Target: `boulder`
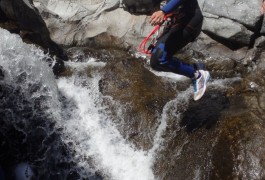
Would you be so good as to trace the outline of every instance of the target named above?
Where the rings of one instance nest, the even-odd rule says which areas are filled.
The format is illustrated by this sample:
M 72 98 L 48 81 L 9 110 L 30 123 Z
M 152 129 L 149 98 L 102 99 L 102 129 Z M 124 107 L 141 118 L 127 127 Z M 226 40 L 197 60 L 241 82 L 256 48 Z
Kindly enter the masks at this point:
M 116 8 L 117 4 L 116 3 L 110 4 L 105 4 L 101 1 L 97 5 L 91 3 L 83 4 L 81 3 L 77 4 L 68 2 L 67 6 L 61 6 L 61 9 L 55 7 L 59 6 L 61 1 L 58 1 L 52 4 L 45 5 L 37 2 L 35 3 L 45 20 L 48 28 L 51 30 L 51 36 L 53 40 L 60 44 L 63 44 L 69 46 L 74 45 L 96 47 L 113 47 L 126 48 L 137 45 L 142 38 L 150 31 L 152 27 L 146 24 L 146 16 L 134 16 L 120 8 Z M 73 12 L 87 11 L 82 14 L 86 16 L 71 16 L 67 13 L 62 15 L 61 11 L 67 12 L 67 7 L 73 7 L 77 8 Z M 94 6 L 98 7 L 97 11 L 94 10 Z M 114 9 L 111 11 L 105 11 L 108 9 Z
M 250 45 L 252 38 L 252 37 L 254 33 L 241 24 L 230 19 L 224 18 L 218 16 L 210 15 L 206 13 L 204 15 L 203 31 L 208 34 L 212 35 L 214 37 L 222 39 L 227 42 L 227 44 L 231 43 L 234 46 L 246 46 Z
M 203 12 L 205 12 L 230 19 L 231 19 L 240 23 L 250 28 L 254 29 L 259 21 L 260 21 L 262 16 L 260 10 L 263 1 L 259 0 L 248 1 L 246 0 L 228 0 L 224 1 L 214 0 L 199 0 L 202 7 Z

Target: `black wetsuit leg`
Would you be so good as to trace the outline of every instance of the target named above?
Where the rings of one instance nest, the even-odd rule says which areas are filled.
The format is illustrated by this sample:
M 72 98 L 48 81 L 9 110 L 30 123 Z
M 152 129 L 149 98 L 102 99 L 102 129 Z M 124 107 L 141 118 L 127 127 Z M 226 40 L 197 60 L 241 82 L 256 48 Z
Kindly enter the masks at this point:
M 192 78 L 194 77 L 195 68 L 194 66 L 183 62 L 172 56 L 177 52 L 185 46 L 190 42 L 194 40 L 201 32 L 202 20 L 201 12 L 199 12 L 198 16 L 196 16 L 197 12 L 188 22 L 185 26 L 177 24 L 166 30 L 158 40 L 156 44 L 156 48 L 153 51 L 151 58 L 151 67 L 158 71 L 162 71 L 171 72 L 183 75 Z

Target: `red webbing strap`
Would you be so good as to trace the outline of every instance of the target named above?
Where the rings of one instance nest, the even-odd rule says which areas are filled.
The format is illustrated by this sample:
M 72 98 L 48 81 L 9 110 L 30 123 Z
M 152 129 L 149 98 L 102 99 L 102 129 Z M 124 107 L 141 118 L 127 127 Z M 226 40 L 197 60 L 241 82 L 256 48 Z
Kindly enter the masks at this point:
M 146 44 L 149 40 L 151 36 L 155 34 L 159 29 L 161 26 L 162 25 L 156 25 L 154 29 L 150 32 L 148 36 L 144 39 L 142 41 L 138 47 L 138 51 L 145 54 L 149 55 L 151 54 L 151 50 L 147 49 L 146 48 Z
M 152 49 L 150 49 L 146 48 L 146 45 L 150 38 L 152 36 L 159 30 L 162 25 L 167 19 L 169 17 L 173 15 L 172 13 L 167 15 L 164 18 L 164 19 L 163 23 L 156 25 L 155 27 L 149 34 L 145 39 L 143 39 L 138 47 L 138 51 L 145 54 L 150 55 L 152 53 Z

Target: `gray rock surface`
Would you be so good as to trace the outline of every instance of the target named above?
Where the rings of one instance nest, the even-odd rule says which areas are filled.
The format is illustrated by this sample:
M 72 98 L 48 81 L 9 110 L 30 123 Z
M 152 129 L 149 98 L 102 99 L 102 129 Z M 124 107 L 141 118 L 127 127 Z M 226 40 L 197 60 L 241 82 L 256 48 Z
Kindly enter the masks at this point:
M 227 0 L 223 1 L 213 0 L 199 0 L 202 5 L 202 10 L 205 12 L 229 19 L 231 19 L 249 27 L 254 28 L 257 23 L 260 19 L 261 15 L 260 9 L 262 4 L 262 0 L 254 0 L 250 1 L 246 0 Z
M 100 46 L 112 46 L 127 47 L 133 44 L 138 44 L 143 35 L 141 34 L 146 31 L 145 35 L 149 31 L 145 26 L 145 16 L 134 16 L 125 11 L 121 8 L 117 8 L 117 1 L 110 1 L 114 3 L 109 3 L 105 1 L 97 1 L 97 3 L 93 2 L 79 3 L 70 2 L 66 3 L 63 1 L 58 1 L 54 3 L 46 6 L 42 3 L 35 2 L 36 6 L 40 9 L 40 11 L 43 16 L 48 27 L 51 31 L 51 37 L 60 44 L 71 45 L 86 45 L 95 46 L 96 44 Z M 110 9 L 114 9 L 111 11 L 105 11 Z M 49 15 L 46 14 L 53 14 L 53 16 Z M 69 10 L 68 7 L 72 7 Z M 84 13 L 78 13 L 82 11 Z
M 204 13 L 204 17 L 205 17 L 204 21 L 203 28 L 204 31 L 213 35 L 224 39 L 231 42 L 243 45 L 249 45 L 251 41 L 251 37 L 252 37 L 254 33 L 241 24 L 230 19 L 219 17 L 221 16 L 215 16 Z

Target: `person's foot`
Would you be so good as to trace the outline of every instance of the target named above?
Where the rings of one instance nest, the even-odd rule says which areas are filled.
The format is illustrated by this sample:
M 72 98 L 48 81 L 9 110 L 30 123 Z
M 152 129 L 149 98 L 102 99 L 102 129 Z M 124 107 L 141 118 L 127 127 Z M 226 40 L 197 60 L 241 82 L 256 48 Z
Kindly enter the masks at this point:
M 209 79 L 210 79 L 210 75 L 208 71 L 203 70 L 199 70 L 196 72 L 198 75 L 198 77 L 197 78 L 192 80 L 194 88 L 194 100 L 196 101 L 200 99 L 204 94 L 206 90 L 206 85 Z

